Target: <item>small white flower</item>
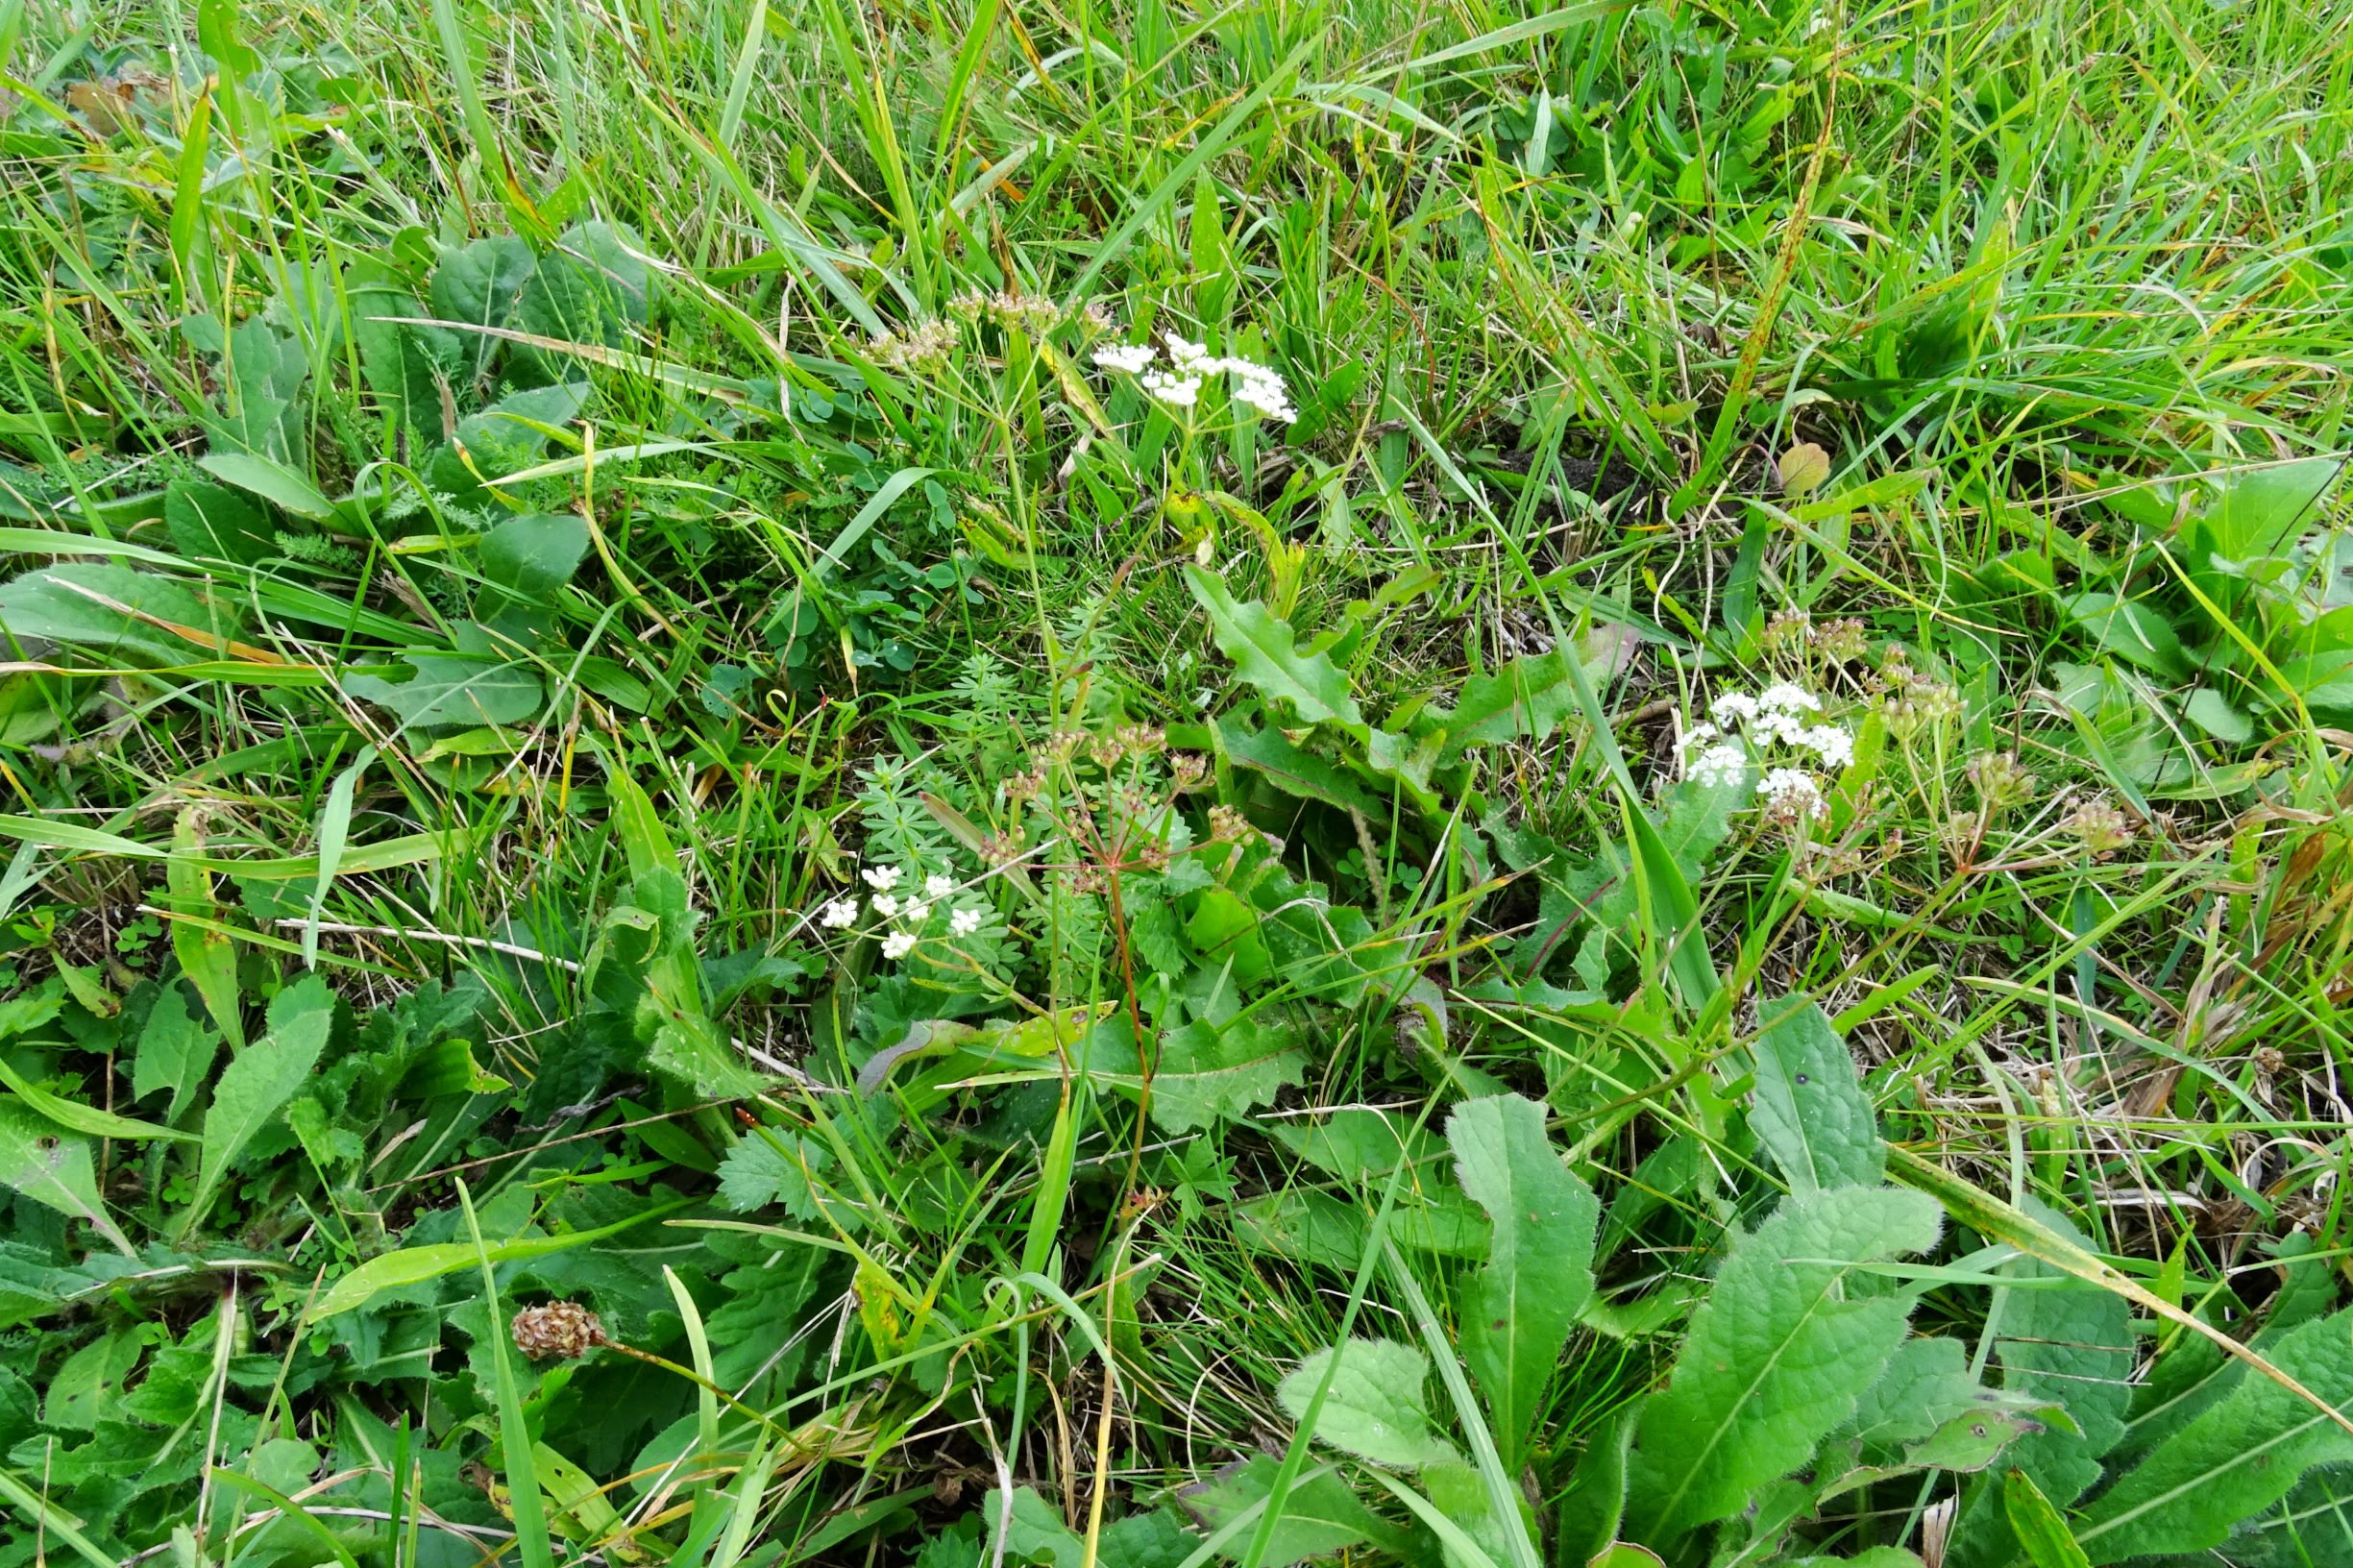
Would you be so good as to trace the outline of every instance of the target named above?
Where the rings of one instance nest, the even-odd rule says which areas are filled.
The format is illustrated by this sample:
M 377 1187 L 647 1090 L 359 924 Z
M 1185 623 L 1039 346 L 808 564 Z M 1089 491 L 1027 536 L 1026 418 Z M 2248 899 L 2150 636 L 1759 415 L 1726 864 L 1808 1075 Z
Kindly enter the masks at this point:
M 1760 730 L 1770 739 L 1788 746 L 1803 745 L 1802 736 L 1807 726 L 1800 715 L 1784 708 L 1763 708 L 1753 722 L 1754 730 Z
M 1257 410 L 1268 419 L 1287 423 L 1297 419 L 1297 411 L 1290 402 L 1287 387 L 1281 378 L 1270 370 L 1242 361 L 1229 361 L 1228 369 L 1238 371 L 1231 394 L 1236 400 Z
M 1764 797 L 1767 808 L 1777 815 L 1791 820 L 1808 816 L 1819 818 L 1828 814 L 1819 784 L 1811 774 L 1801 769 L 1780 768 L 1769 771 L 1757 786 L 1757 794 Z
M 1738 783 L 1745 775 L 1750 762 L 1745 749 L 1736 744 L 1723 744 L 1709 747 L 1690 762 L 1687 768 L 1687 778 L 1706 788 Z
M 1758 710 L 1757 700 L 1747 694 L 1735 691 L 1719 694 L 1709 705 L 1709 717 L 1716 724 L 1727 729 L 1734 727 L 1754 717 Z
M 952 879 L 943 874 L 935 873 L 928 875 L 923 886 L 926 898 L 935 901 L 948 897 L 956 889 Z
M 861 877 L 876 892 L 886 893 L 895 887 L 901 876 L 901 870 L 895 867 L 867 867 L 861 870 Z
M 1172 331 L 1166 334 L 1166 346 L 1171 364 L 1181 373 L 1214 374 L 1222 367 L 1221 362 L 1207 355 L 1204 344 L 1192 342 Z
M 877 893 L 870 900 L 873 912 L 879 917 L 886 919 L 895 918 L 899 912 L 899 901 L 895 894 L 884 893 Z
M 1765 690 L 1756 700 L 1761 708 L 1794 713 L 1819 711 L 1822 705 L 1820 698 L 1792 683 L 1779 681 Z
M 927 919 L 931 907 L 930 903 L 923 900 L 910 898 L 903 907 L 901 913 L 907 923 L 911 925 L 919 925 Z
M 897 931 L 892 933 L 884 939 L 882 946 L 883 955 L 886 959 L 895 961 L 904 957 L 916 947 L 919 939 L 913 932 Z
M 1702 723 L 1694 725 L 1677 741 L 1676 747 L 1679 759 L 1686 757 L 1691 750 L 1713 744 L 1722 732 L 1712 723 Z
M 1203 378 L 1198 374 L 1176 376 L 1148 370 L 1140 377 L 1140 383 L 1148 394 L 1173 406 L 1189 407 L 1196 404 L 1203 384 Z
M 1854 754 L 1853 736 L 1847 730 L 1835 725 L 1825 724 L 1807 727 L 1795 739 L 1797 744 L 1814 751 L 1827 768 L 1844 768 L 1852 762 Z
M 984 919 L 983 913 L 974 907 L 955 910 L 950 919 L 950 930 L 953 935 L 960 938 L 971 936 L 979 930 Z
M 1093 350 L 1092 362 L 1105 369 L 1134 375 L 1140 374 L 1154 363 L 1157 352 L 1148 344 L 1133 345 L 1106 345 Z
M 856 920 L 857 907 L 853 898 L 840 898 L 827 903 L 822 913 L 822 922 L 827 928 L 838 929 L 846 928 Z

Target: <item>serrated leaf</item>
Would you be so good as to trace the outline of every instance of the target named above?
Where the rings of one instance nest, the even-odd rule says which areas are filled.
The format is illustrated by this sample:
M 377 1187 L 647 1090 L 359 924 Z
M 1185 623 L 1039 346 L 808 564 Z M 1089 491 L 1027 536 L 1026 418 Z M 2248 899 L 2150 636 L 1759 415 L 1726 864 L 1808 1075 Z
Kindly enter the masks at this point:
M 1856 1068 L 1846 1043 L 1815 1002 L 1801 994 L 1772 1008 L 1753 1044 L 1757 1080 L 1749 1122 L 1794 1190 L 1809 1190 L 1845 1186 L 1876 1186 L 1885 1174 L 1885 1153 L 1871 1101 L 1860 1086 Z
M 206 1114 L 201 1139 L 197 1191 L 188 1208 L 184 1230 L 199 1221 L 247 1145 L 308 1082 L 332 1027 L 334 1000 L 323 980 L 309 974 L 279 993 L 269 1005 L 267 1033 L 237 1054 L 221 1073 Z
M 1629 1494 L 1635 1538 L 1659 1542 L 1739 1511 L 1759 1487 L 1804 1465 L 1819 1438 L 1848 1417 L 1901 1342 L 1910 1303 L 1897 1294 L 1847 1299 L 1844 1285 L 1858 1265 L 1925 1251 L 1941 1230 L 1936 1206 L 1922 1195 L 1884 1188 L 1841 1188 L 1793 1195 L 1752 1233 L 1734 1240 L 1711 1296 L 1697 1311 L 1667 1385 L 1645 1407 Z
M 1344 674 L 1322 654 L 1304 653 L 1295 647 L 1293 629 L 1260 601 L 1238 604 L 1219 576 L 1189 563 L 1184 570 L 1188 585 L 1208 615 L 1215 645 L 1236 664 L 1238 674 L 1265 697 L 1285 702 L 1303 722 L 1334 721 L 1353 726 L 1365 723 Z
M 740 1213 L 778 1204 L 799 1220 L 815 1220 L 820 1213 L 810 1187 L 811 1170 L 821 1169 L 827 1157 L 821 1145 L 797 1136 L 755 1133 L 738 1139 L 720 1164 L 718 1196 L 723 1204 Z
M 1345 769 L 1299 747 L 1273 728 L 1246 729 L 1229 719 L 1217 725 L 1220 747 L 1233 764 L 1262 773 L 1286 793 L 1374 819 L 1385 811 L 1385 805 Z
M 1287 1024 L 1244 1017 L 1217 1026 L 1201 1020 L 1164 1034 L 1151 1084 L 1152 1122 L 1170 1133 L 1203 1130 L 1238 1116 L 1302 1081 L 1308 1063 L 1295 1030 Z
M 1466 1102 L 1453 1114 L 1446 1128 L 1462 1187 L 1489 1216 L 1493 1239 L 1487 1265 L 1466 1285 L 1459 1332 L 1464 1356 L 1487 1401 L 1492 1432 L 1505 1467 L 1516 1472 L 1547 1385 L 1577 1317 L 1592 1293 L 1591 1262 L 1600 1205 L 1591 1190 L 1569 1170 L 1546 1135 L 1544 1111 L 1533 1102 L 1514 1093 Z
M 1409 1471 L 1440 1463 L 1462 1463 L 1460 1453 L 1432 1425 L 1425 1400 L 1430 1362 L 1420 1349 L 1394 1340 L 1356 1337 L 1311 1354 L 1278 1385 L 1277 1399 L 1294 1419 L 1303 1420 L 1330 1367 L 1332 1384 L 1314 1421 L 1313 1435 L 1320 1441 L 1378 1464 Z
M 2353 1438 L 2321 1410 L 2267 1378 L 2243 1378 L 2227 1397 L 2162 1443 L 2086 1509 L 2074 1534 L 2095 1565 L 2163 1553 L 2196 1553 L 2221 1544 L 2236 1526 L 2287 1496 L 2306 1470 L 2316 1465 L 2353 1462 Z M 2341 1312 L 2299 1325 L 2271 1347 L 2270 1361 L 2341 1412 L 2353 1411 L 2353 1313 Z

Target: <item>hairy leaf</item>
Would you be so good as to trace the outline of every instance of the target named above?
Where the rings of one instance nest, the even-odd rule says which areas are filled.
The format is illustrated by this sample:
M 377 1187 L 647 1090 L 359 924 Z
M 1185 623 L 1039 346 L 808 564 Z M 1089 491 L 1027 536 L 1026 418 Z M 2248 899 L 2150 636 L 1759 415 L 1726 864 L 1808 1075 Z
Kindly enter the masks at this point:
M 1281 1089 L 1300 1083 L 1308 1066 L 1296 1031 L 1286 1024 L 1242 1017 L 1222 1025 L 1195 1021 L 1163 1036 L 1151 1088 L 1152 1121 L 1165 1130 L 1178 1133 L 1208 1128 L 1222 1119 L 1232 1119 L 1272 1099 Z
M 14 1099 L 0 1099 L 0 1182 L 35 1202 L 95 1227 L 119 1250 L 129 1255 L 133 1249 L 107 1213 L 97 1188 L 89 1144 L 86 1139 L 62 1133 L 54 1123 Z
M 1284 1568 L 1310 1556 L 1323 1556 L 1367 1542 L 1395 1556 L 1410 1550 L 1411 1536 L 1369 1509 L 1332 1470 L 1326 1469 L 1304 1475 L 1287 1495 L 1262 1561 L 1262 1568 Z M 1262 1454 L 1229 1467 L 1179 1495 L 1179 1501 L 1212 1532 L 1269 1498 L 1281 1464 L 1273 1457 Z M 1223 1555 L 1238 1557 L 1251 1538 L 1247 1529 L 1229 1541 Z
M 1758 1487 L 1803 1465 L 1820 1437 L 1851 1414 L 1902 1340 L 1909 1303 L 1896 1294 L 1846 1299 L 1843 1287 L 1856 1265 L 1923 1251 L 1934 1244 L 1941 1227 L 1935 1204 L 1919 1194 L 1881 1188 L 1844 1188 L 1794 1195 L 1752 1233 L 1734 1240 L 1711 1297 L 1698 1311 L 1667 1385 L 1645 1407 L 1629 1502 L 1639 1538 L 1662 1540 L 1739 1511 Z
M 2164 1442 L 2086 1509 L 2075 1534 L 2095 1564 L 2146 1555 L 2201 1551 L 2221 1544 L 2234 1527 L 2286 1496 L 2309 1467 L 2353 1461 L 2353 1437 L 2313 1405 L 2267 1378 L 2245 1378 L 2226 1398 Z M 2353 1311 L 2306 1322 L 2281 1338 L 2270 1354 L 2272 1363 L 2341 1411 L 2353 1411 Z
M 1464 1355 L 1486 1398 L 1493 1433 L 1505 1466 L 1516 1472 L 1546 1387 L 1575 1321 L 1592 1292 L 1591 1262 L 1600 1205 L 1591 1190 L 1568 1169 L 1546 1135 L 1544 1112 L 1536 1103 L 1515 1094 L 1474 1100 L 1456 1110 L 1446 1128 L 1463 1188 L 1487 1213 L 1492 1226 L 1492 1250 L 1486 1266 L 1466 1285 L 1460 1332 Z
M 204 1118 L 197 1192 L 187 1211 L 189 1226 L 199 1220 L 247 1145 L 307 1082 L 326 1044 L 333 1020 L 334 998 L 322 979 L 310 974 L 279 993 L 268 1009 L 268 1032 L 240 1052 L 222 1072 Z
M 1859 1084 L 1856 1068 L 1846 1043 L 1812 999 L 1798 995 L 1772 1011 L 1754 1043 L 1756 1081 L 1751 1125 L 1795 1190 L 1850 1186 L 1875 1186 L 1884 1176 L 1885 1153 L 1872 1104 Z
M 1352 1337 L 1340 1345 L 1312 1352 L 1278 1387 L 1278 1400 L 1292 1417 L 1305 1421 L 1310 1405 L 1336 1358 L 1331 1386 L 1315 1418 L 1314 1436 L 1323 1442 L 1382 1465 L 1409 1470 L 1445 1462 L 1461 1463 L 1461 1456 L 1431 1422 L 1424 1397 L 1431 1364 L 1421 1349 L 1393 1340 Z

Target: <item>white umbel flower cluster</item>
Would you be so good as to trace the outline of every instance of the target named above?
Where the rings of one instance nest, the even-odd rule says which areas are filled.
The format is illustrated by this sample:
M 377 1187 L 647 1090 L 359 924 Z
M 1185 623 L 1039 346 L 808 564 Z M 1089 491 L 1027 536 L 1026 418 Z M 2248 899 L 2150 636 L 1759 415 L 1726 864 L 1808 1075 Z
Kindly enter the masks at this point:
M 1789 682 L 1777 682 L 1753 695 L 1740 690 L 1719 693 L 1707 706 L 1708 721 L 1691 725 L 1676 743 L 1683 778 L 1708 788 L 1738 785 L 1755 765 L 1765 769 L 1754 794 L 1768 817 L 1791 826 L 1828 816 L 1828 808 L 1816 768 L 1836 771 L 1852 764 L 1855 749 L 1851 732 L 1838 724 L 1815 722 L 1824 707 L 1820 697 Z
M 1270 367 L 1241 357 L 1211 355 L 1204 346 L 1172 332 L 1166 338 L 1168 369 L 1159 368 L 1157 353 L 1150 344 L 1107 344 L 1092 351 L 1093 363 L 1106 370 L 1133 376 L 1147 394 L 1175 407 L 1194 406 L 1207 380 L 1224 376 L 1231 399 L 1271 421 L 1288 422 L 1298 418 L 1283 377 Z
M 961 940 L 977 935 L 987 921 L 988 908 L 976 898 L 958 904 L 959 886 L 950 875 L 878 864 L 862 867 L 857 874 L 870 890 L 866 910 L 875 925 L 862 935 L 880 936 L 883 958 L 895 963 L 911 954 L 924 940 L 936 909 L 945 908 L 947 936 Z M 846 932 L 858 924 L 860 905 L 854 896 L 841 896 L 823 903 L 811 919 L 826 929 Z M 895 893 L 902 883 L 913 885 L 919 881 L 920 895 Z

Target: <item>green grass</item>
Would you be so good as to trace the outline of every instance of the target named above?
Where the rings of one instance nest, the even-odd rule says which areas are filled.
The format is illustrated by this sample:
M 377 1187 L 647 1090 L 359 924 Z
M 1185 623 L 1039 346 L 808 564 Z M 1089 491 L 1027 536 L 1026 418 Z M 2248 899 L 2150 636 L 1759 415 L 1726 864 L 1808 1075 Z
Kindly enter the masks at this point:
M 1620 1536 L 1669 1565 L 1914 1560 L 1956 1513 L 1956 1568 L 2019 1562 L 2023 1473 L 2097 1562 L 2120 1557 L 2135 1477 L 2059 1484 L 2066 1441 L 2120 1473 L 2200 1409 L 2280 1422 L 2185 1313 L 2344 1407 L 2346 1368 L 2292 1332 L 2342 1294 L 2353 583 L 2341 463 L 2353 337 L 2353 28 L 2314 0 L 1726 6 L 791 4 L 0 5 L 0 1561 L 1156 1565 L 1287 1560 L 1298 1527 L 1229 1497 L 1372 1513 L 1308 1542 L 1367 1559 L 1575 1567 Z M 2097 1364 L 2125 1435 L 2033 1434 L 1982 1470 L 1838 1444 L 1836 1400 L 1736 1517 L 1683 1521 L 1664 1503 L 1662 1416 L 1601 1504 L 1644 1410 L 1695 1408 L 1677 1360 L 1733 1242 L 1810 1201 L 1769 1108 L 1783 997 L 1833 1019 L 1887 1139 L 1962 1179 L 1938 1245 L 1838 1258 L 1841 1309 L 1909 1288 L 1912 1335 L 2022 1399 L 2031 1342 L 2079 1352 L 2136 1281 L 2129 1356 Z M 1544 1139 L 1602 1205 L 1591 1286 L 1526 1434 L 1497 1429 L 1468 1311 L 1499 1230 L 1458 1179 L 1454 1110 L 1508 1091 L 1545 1106 Z M 1777 821 L 1754 782 L 1693 783 L 1676 747 L 1718 696 L 1780 681 L 1813 692 L 1855 755 L 1809 761 L 1823 814 Z M 1455 1459 L 1396 1461 L 1347 1438 L 1301 1362 L 1349 1335 L 1414 1345 L 1439 1376 L 1409 1399 Z M 2165 1563 L 2353 1563 L 2343 1472 L 2319 1467 L 2220 1535 L 2150 1535 Z M 1298 417 L 1249 413 L 1234 372 L 1172 407 L 1093 354 L 1180 337 L 1280 372 Z M 555 1300 L 593 1307 L 611 1343 L 582 1360 L 525 1360 L 493 1330 Z M 862 866 L 951 880 L 907 957 L 885 956 Z M 2070 1228 L 2110 1270 L 2060 1260 L 2035 1221 Z

